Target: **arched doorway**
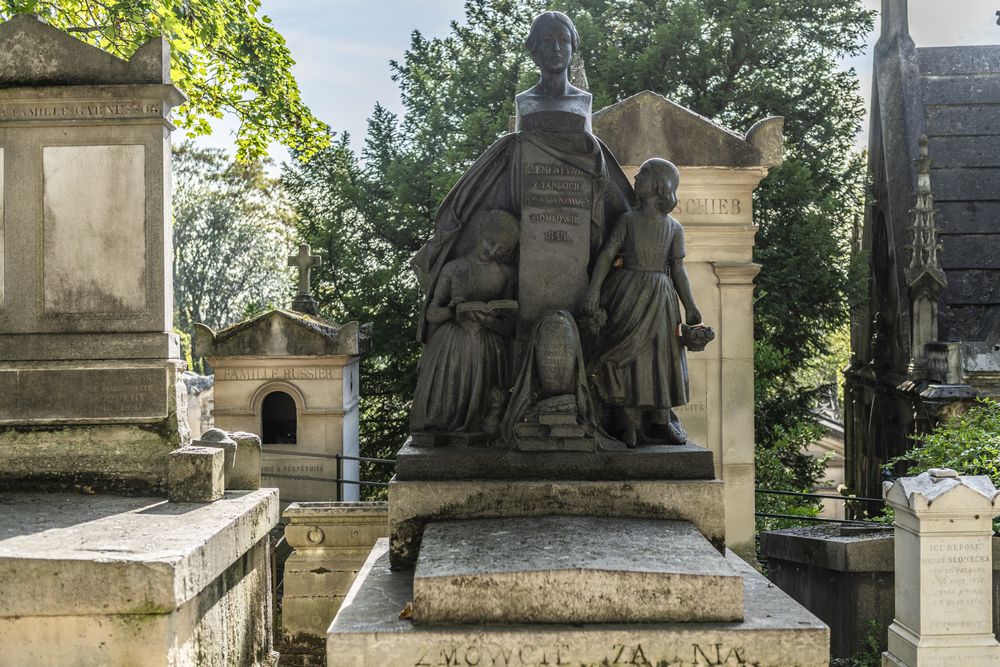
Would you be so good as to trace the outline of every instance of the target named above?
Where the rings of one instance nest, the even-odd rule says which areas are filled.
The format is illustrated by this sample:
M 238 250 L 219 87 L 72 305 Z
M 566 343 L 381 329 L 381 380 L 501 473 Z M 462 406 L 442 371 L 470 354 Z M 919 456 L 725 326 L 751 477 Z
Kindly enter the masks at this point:
M 295 401 L 289 394 L 281 391 L 274 391 L 264 398 L 261 411 L 261 432 L 262 444 L 295 444 L 297 440 L 297 413 Z

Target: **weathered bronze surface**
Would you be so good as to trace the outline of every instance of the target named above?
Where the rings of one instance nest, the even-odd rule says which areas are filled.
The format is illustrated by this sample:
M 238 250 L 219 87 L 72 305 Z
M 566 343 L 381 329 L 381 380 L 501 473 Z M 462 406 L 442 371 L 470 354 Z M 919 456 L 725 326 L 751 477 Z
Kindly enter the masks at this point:
M 526 46 L 541 73 L 538 84 L 516 96 L 516 129 L 488 149 L 453 188 L 438 211 L 434 234 L 413 260 L 425 297 L 417 334 L 424 346 L 411 420 L 413 446 L 486 445 L 505 450 L 583 452 L 614 451 L 642 444 L 683 444 L 687 437 L 671 409 L 688 401 L 684 339 L 703 348 L 711 337 L 694 302 L 683 263 L 683 228 L 668 212 L 676 205 L 677 169 L 665 160 L 650 160 L 639 170 L 634 191 L 611 152 L 591 132 L 591 94 L 569 83 L 568 70 L 580 40 L 572 21 L 560 12 L 546 12 L 535 19 Z M 680 325 L 693 327 L 682 340 Z

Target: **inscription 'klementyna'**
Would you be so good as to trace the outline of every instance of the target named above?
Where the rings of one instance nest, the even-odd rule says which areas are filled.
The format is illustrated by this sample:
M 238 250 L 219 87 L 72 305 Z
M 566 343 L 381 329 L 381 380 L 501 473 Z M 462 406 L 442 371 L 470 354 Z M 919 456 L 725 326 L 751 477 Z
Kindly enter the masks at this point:
M 160 107 L 156 104 L 148 104 L 137 102 L 113 102 L 111 103 L 74 104 L 32 105 L 10 105 L 0 106 L 0 120 L 48 118 L 103 117 L 160 114 Z
M 585 176 L 584 172 L 574 168 L 563 165 L 536 162 L 525 165 L 525 173 L 534 175 L 563 176 Z

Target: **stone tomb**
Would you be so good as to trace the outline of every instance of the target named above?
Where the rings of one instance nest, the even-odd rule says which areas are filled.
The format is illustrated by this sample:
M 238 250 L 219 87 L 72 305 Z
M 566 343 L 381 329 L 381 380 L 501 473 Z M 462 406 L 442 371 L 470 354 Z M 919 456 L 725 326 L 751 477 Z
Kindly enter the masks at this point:
M 163 39 L 153 39 L 125 62 L 24 14 L 0 25 L 0 203 L 0 258 L 0 486 L 5 492 L 0 508 L 0 663 L 14 665 L 130 665 L 155 667 L 273 665 L 269 531 L 279 520 L 276 490 L 256 488 L 256 477 L 243 470 L 244 490 L 223 491 L 219 483 L 209 484 L 210 504 L 167 501 L 170 453 L 187 440 L 179 410 L 177 373 L 183 366 L 172 330 L 169 212 L 170 132 L 169 109 L 184 99 L 169 79 L 170 51 Z M 210 482 L 222 479 L 224 453 L 208 449 Z M 83 493 L 34 493 L 73 485 Z M 109 491 L 128 491 L 131 497 L 110 496 Z
M 217 332 L 197 324 L 193 353 L 206 358 L 215 371 L 214 420 L 219 429 L 255 433 L 262 437 L 262 475 L 266 483 L 279 487 L 283 502 L 346 500 L 359 500 L 359 484 L 337 484 L 338 474 L 345 480 L 359 480 L 359 461 L 342 461 L 339 469 L 335 455 L 359 456 L 359 360 L 364 340 L 357 322 L 340 326 L 297 311 L 274 310 Z M 308 477 L 316 480 L 301 480 L 294 477 Z
M 716 330 L 716 340 L 703 351 L 687 355 L 689 378 L 689 403 L 676 410 L 692 441 L 701 444 L 713 452 L 717 477 L 725 482 L 726 500 L 727 545 L 746 559 L 754 557 L 754 438 L 753 397 L 753 281 L 761 266 L 753 262 L 755 227 L 753 220 L 753 191 L 771 168 L 783 162 L 782 118 L 764 118 L 743 134 L 724 128 L 648 90 L 594 113 L 593 132 L 606 143 L 631 179 L 645 160 L 662 156 L 677 165 L 681 175 L 677 207 L 672 214 L 684 227 L 686 252 L 685 265 L 705 323 Z
M 185 99 L 169 80 L 169 49 L 161 38 L 148 42 L 127 62 L 90 47 L 24 14 L 0 26 L 0 245 L 0 485 L 20 486 L 44 483 L 62 487 L 86 478 L 88 486 L 162 492 L 166 483 L 166 455 L 184 440 L 186 421 L 178 416 L 179 347 L 172 329 L 169 157 L 170 109 Z

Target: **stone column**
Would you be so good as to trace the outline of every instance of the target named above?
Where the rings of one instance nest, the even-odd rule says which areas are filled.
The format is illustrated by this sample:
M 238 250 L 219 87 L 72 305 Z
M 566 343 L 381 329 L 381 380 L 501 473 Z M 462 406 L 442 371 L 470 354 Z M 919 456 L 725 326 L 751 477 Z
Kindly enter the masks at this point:
M 315 502 L 291 504 L 282 515 L 286 522 L 285 537 L 294 552 L 286 561 L 284 571 L 284 591 L 282 613 L 282 632 L 286 642 L 298 643 L 308 639 L 324 637 L 328 628 L 377 539 L 388 535 L 388 504 L 384 502 Z
M 712 264 L 717 279 L 720 295 L 718 312 L 720 357 L 719 384 L 721 412 L 725 416 L 720 421 L 721 455 L 716 463 L 721 469 L 720 477 L 726 481 L 725 504 L 728 543 L 744 557 L 753 554 L 755 518 L 754 461 L 754 403 L 746 397 L 754 397 L 753 294 L 755 286 L 753 281 L 762 266 L 752 263 L 716 262 Z
M 888 632 L 888 651 L 883 654 L 883 667 L 1000 666 L 1000 646 L 992 631 L 992 518 L 997 514 L 996 501 L 1000 494 L 987 476 L 959 477 L 955 470 L 933 469 L 914 477 L 901 479 L 886 488 L 886 501 L 895 511 L 895 618 Z

